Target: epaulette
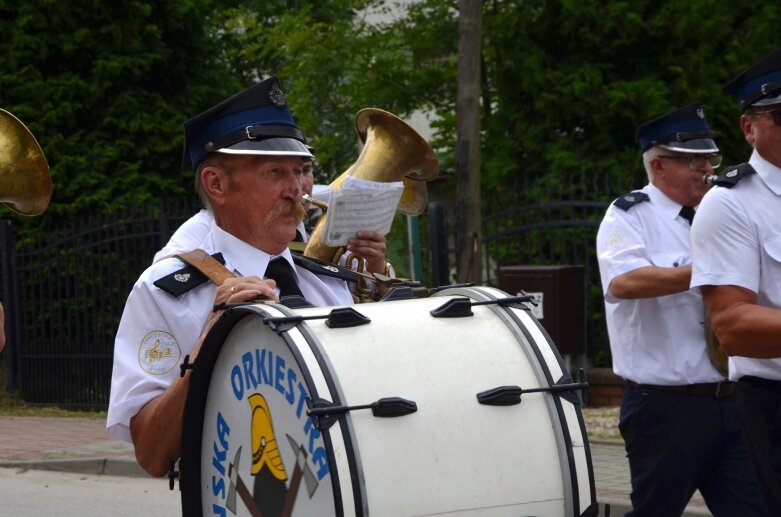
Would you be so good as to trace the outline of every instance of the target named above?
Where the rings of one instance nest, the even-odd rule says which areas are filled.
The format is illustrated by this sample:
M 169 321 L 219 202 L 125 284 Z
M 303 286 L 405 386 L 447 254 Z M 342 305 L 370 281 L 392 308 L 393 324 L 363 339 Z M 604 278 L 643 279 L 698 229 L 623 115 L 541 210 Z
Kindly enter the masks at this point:
M 193 265 L 187 265 L 181 269 L 163 277 L 152 283 L 157 287 L 176 298 L 208 281 L 208 277 L 199 271 Z M 211 256 L 223 265 L 224 259 L 221 253 L 216 253 Z
M 727 168 L 719 175 L 713 184 L 727 188 L 732 188 L 743 178 L 756 172 L 754 168 L 748 163 L 744 163 L 733 166 Z
M 645 201 L 649 201 L 649 196 L 644 193 L 639 191 L 635 191 L 628 194 L 623 195 L 616 199 L 613 204 L 622 210 L 627 211 L 634 206 L 640 203 Z
M 327 276 L 337 278 L 351 282 L 357 282 L 358 276 L 355 272 L 350 269 L 339 266 L 323 261 L 309 257 L 306 257 L 298 253 L 293 252 L 291 254 L 294 261 L 297 265 L 304 268 L 317 275 Z

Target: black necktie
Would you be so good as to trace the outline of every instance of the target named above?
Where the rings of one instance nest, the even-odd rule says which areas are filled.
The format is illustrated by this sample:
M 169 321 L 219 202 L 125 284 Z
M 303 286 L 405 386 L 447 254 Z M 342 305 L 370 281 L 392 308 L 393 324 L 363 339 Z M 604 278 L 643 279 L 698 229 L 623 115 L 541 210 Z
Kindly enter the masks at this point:
M 680 211 L 680 216 L 687 220 L 690 225 L 691 225 L 695 214 L 695 212 L 694 208 L 684 206 Z
M 278 257 L 270 261 L 266 270 L 265 277 L 274 279 L 280 291 L 280 299 L 284 296 L 294 295 L 303 296 L 296 283 L 292 269 L 288 261 L 282 257 Z

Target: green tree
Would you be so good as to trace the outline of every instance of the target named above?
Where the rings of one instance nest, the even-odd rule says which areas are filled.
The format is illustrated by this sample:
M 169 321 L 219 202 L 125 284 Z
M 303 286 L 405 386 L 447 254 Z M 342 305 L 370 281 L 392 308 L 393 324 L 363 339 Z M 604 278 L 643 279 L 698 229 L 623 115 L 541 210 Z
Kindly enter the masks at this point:
M 219 2 L 208 0 L 181 2 L 137 1 L 100 2 L 91 0 L 60 2 L 32 0 L 24 2 L 0 2 L 0 30 L 5 35 L 0 41 L 0 105 L 26 123 L 41 144 L 49 162 L 54 187 L 52 203 L 40 223 L 54 222 L 92 210 L 115 211 L 167 197 L 183 197 L 191 193 L 191 174 L 181 170 L 182 121 L 236 90 L 242 82 L 225 67 L 208 15 L 221 7 Z

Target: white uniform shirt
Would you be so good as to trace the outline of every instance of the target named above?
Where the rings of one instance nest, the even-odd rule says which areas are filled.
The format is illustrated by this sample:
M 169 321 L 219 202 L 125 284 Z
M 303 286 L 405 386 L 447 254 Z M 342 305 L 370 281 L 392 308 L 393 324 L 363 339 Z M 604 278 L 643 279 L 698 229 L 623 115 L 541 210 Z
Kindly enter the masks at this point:
M 609 292 L 610 282 L 617 276 L 646 266 L 677 267 L 691 264 L 690 241 L 690 227 L 687 221 L 679 215 L 681 205 L 671 200 L 656 187 L 650 184 L 640 190 L 650 198 L 625 210 L 611 204 L 600 226 L 597 237 L 597 251 L 602 284 L 605 295 L 606 320 L 610 341 L 614 372 L 621 377 L 639 383 L 662 385 L 680 385 L 720 381 L 724 379 L 712 365 L 708 357 L 703 323 L 704 311 L 700 290 L 690 290 L 675 294 L 651 298 L 635 299 L 618 299 Z
M 112 383 L 107 422 L 107 430 L 114 436 L 130 442 L 129 422 L 147 403 L 163 393 L 179 373 L 179 367 L 184 357 L 190 353 L 200 337 L 213 306 L 217 286 L 208 281 L 177 298 L 154 286 L 153 282 L 186 266 L 179 259 L 169 258 L 154 264 L 144 271 L 129 295 L 119 327 L 115 343 Z M 227 268 L 238 276 L 256 275 L 262 278 L 269 262 L 273 257 L 238 239 L 214 225 L 200 247 L 209 254 L 221 251 Z M 293 266 L 301 292 L 315 306 L 352 305 L 352 297 L 345 283 L 339 279 L 317 275 L 305 269 Z M 289 249 L 281 255 L 293 265 Z
M 692 286 L 713 285 L 736 285 L 750 290 L 757 294 L 757 304 L 768 307 L 781 308 L 781 170 L 764 159 L 755 150 L 749 161 L 757 173 L 742 178 L 733 188 L 715 187 L 708 192 L 702 202 L 692 230 L 692 244 L 695 257 Z M 730 377 L 735 380 L 745 375 L 752 375 L 768 379 L 781 380 L 781 359 L 759 359 L 740 357 L 730 357 Z

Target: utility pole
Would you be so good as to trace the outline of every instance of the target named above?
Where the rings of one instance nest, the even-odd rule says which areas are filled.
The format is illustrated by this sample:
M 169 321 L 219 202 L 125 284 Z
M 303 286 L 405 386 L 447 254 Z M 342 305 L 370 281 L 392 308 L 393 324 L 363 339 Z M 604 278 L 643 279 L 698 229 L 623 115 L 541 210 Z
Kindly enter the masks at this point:
M 459 54 L 457 100 L 456 193 L 455 226 L 455 241 L 457 274 L 458 282 L 467 282 L 482 283 L 482 254 L 480 172 L 480 118 L 481 72 L 480 68 L 481 44 L 481 0 L 459 0 Z

